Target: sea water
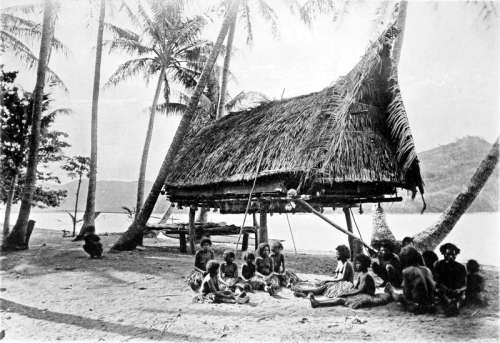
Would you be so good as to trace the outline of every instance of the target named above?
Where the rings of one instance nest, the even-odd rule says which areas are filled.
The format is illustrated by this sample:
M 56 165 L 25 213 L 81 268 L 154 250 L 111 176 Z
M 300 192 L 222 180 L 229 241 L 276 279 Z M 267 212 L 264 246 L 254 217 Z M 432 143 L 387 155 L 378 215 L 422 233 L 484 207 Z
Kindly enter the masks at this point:
M 290 228 L 285 215 L 275 214 L 268 216 L 268 225 L 269 239 L 282 239 L 285 250 L 294 252 L 293 235 L 297 252 L 334 253 L 336 245 L 347 244 L 347 236 L 313 214 L 288 214 Z M 500 211 L 491 213 L 478 213 L 464 214 L 460 219 L 452 231 L 443 242 L 453 242 L 462 250 L 456 259 L 463 262 L 473 258 L 484 264 L 500 266 Z M 395 237 L 400 240 L 406 236 L 411 236 L 433 224 L 439 217 L 438 213 L 421 214 L 398 214 L 386 213 L 386 220 Z M 37 221 L 36 227 L 57 230 L 71 230 L 71 220 L 68 214 L 64 212 L 32 211 L 31 218 Z M 125 214 L 117 213 L 101 213 L 96 221 L 97 233 L 112 232 L 123 232 L 133 220 Z M 363 240 L 369 244 L 373 227 L 371 213 L 358 214 L 353 208 L 354 219 Z M 219 213 L 208 212 L 208 222 L 223 222 L 240 226 L 244 216 L 231 214 L 223 215 Z M 338 210 L 333 213 L 324 214 L 331 220 L 342 227 L 346 228 L 345 218 L 342 210 Z M 188 214 L 176 214 L 173 222 L 187 222 Z M 252 226 L 252 216 L 247 216 L 245 225 Z M 358 231 L 353 221 L 353 230 L 357 236 Z M 14 221 L 18 213 L 13 213 L 11 217 Z M 150 222 L 159 221 L 155 216 Z M 80 212 L 79 219 L 84 215 Z

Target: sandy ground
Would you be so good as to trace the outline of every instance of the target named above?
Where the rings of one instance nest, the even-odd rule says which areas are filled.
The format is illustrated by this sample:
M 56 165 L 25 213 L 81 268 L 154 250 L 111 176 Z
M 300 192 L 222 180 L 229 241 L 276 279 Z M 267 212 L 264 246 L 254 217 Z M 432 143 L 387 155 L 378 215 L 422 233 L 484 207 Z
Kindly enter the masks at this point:
M 221 341 L 225 342 L 266 341 L 330 341 L 334 340 L 373 341 L 461 341 L 465 340 L 498 341 L 498 271 L 492 267 L 484 267 L 490 304 L 487 308 L 465 308 L 457 318 L 447 318 L 442 315 L 414 315 L 406 313 L 395 302 L 379 308 L 354 310 L 343 307 L 312 309 L 307 299 L 295 298 L 287 288 L 272 298 L 264 293 L 251 294 L 250 304 L 242 305 L 214 304 L 192 304 L 194 293 L 186 287 L 185 278 L 192 269 L 193 256 L 179 253 L 177 246 L 166 246 L 155 239 L 145 239 L 146 250 L 107 255 L 101 260 L 89 260 L 81 248 L 82 242 L 72 242 L 56 231 L 34 230 L 30 250 L 1 255 L 0 318 L 6 341 L 23 340 L 54 341 L 59 340 L 122 341 L 163 340 L 172 341 Z M 335 266 L 331 255 L 313 255 L 286 253 L 287 267 L 300 273 L 312 273 L 307 278 L 322 278 L 319 274 L 328 274 Z M 116 240 L 117 236 L 102 236 L 103 244 L 108 247 Z M 219 259 L 222 249 L 220 245 L 215 247 Z

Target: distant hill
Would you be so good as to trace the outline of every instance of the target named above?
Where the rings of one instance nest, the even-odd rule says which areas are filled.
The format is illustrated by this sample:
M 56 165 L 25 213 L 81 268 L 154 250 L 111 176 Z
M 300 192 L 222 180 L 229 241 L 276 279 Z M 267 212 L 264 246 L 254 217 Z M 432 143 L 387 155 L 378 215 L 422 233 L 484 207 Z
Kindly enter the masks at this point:
M 121 207 L 125 206 L 129 208 L 134 208 L 135 206 L 137 187 L 137 182 L 133 181 L 97 181 L 96 211 L 113 212 L 123 212 Z M 59 186 L 59 188 L 64 189 L 68 191 L 67 196 L 58 208 L 54 210 L 68 210 L 73 211 L 75 204 L 75 199 L 78 182 L 74 181 Z M 79 208 L 82 212 L 85 209 L 88 180 L 82 180 L 79 201 Z M 165 212 L 167 207 L 166 196 L 160 196 L 153 212 Z M 147 195 L 153 183 L 146 181 L 145 188 L 145 195 Z
M 491 148 L 491 143 L 479 137 L 468 136 L 449 144 L 440 146 L 430 150 L 418 153 L 425 190 L 424 196 L 427 204 L 427 212 L 441 212 L 449 205 L 456 195 L 469 180 L 477 168 L 480 162 Z M 497 167 L 494 172 L 470 207 L 468 212 L 486 212 L 499 210 L 499 168 Z M 403 202 L 385 206 L 386 210 L 392 212 L 416 212 L 420 211 L 422 203 L 419 197 L 412 201 L 407 198 L 405 193 Z
M 418 154 L 420 160 L 423 177 L 425 184 L 425 197 L 427 204 L 427 212 L 442 212 L 449 204 L 474 173 L 479 163 L 489 150 L 492 145 L 480 137 L 465 137 L 447 145 L 443 145 L 427 151 L 423 151 Z M 136 181 L 98 181 L 97 191 L 96 209 L 100 211 L 113 212 L 122 212 L 121 206 L 134 207 L 136 195 Z M 498 166 L 493 175 L 469 209 L 469 212 L 499 211 L 499 173 Z M 400 203 L 387 204 L 384 208 L 389 212 L 401 212 L 416 213 L 420 211 L 422 204 L 419 196 L 414 200 L 403 194 L 404 201 Z M 77 182 L 73 181 L 58 187 L 68 190 L 68 196 L 57 210 L 73 210 Z M 87 181 L 85 179 L 82 183 L 79 205 L 82 211 L 84 209 L 86 200 Z M 165 212 L 167 204 L 166 197 L 161 195 L 153 212 Z M 146 195 L 153 183 L 147 182 L 145 187 Z

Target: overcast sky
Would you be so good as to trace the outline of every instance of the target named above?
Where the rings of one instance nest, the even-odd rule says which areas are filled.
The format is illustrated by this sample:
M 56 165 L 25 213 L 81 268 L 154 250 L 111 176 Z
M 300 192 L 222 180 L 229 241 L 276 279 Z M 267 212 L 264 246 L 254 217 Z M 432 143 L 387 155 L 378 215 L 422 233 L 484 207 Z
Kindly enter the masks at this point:
M 492 142 L 499 132 L 499 27 L 497 18 L 484 23 L 479 20 L 477 9 L 462 2 L 410 2 L 399 72 L 402 92 L 418 151 L 448 143 L 467 135 L 478 135 Z M 242 27 L 238 26 L 235 44 L 237 51 L 232 60 L 231 70 L 237 81 L 229 84 L 232 96 L 243 90 L 259 91 L 271 98 L 289 97 L 320 90 L 350 70 L 357 62 L 374 35 L 372 20 L 376 3 L 366 1 L 353 6 L 342 22 L 334 24 L 330 18 L 322 18 L 310 29 L 278 6 L 280 34 L 277 39 L 271 35 L 269 26 L 259 21 L 254 24 L 254 44 L 250 47 L 246 45 Z M 67 154 L 89 154 L 91 98 L 95 50 L 96 16 L 92 17 L 87 9 L 89 1 L 63 2 L 57 23 L 56 36 L 67 44 L 72 52 L 69 58 L 53 54 L 50 66 L 64 79 L 70 94 L 53 93 L 57 100 L 54 106 L 69 106 L 75 111 L 72 115 L 58 117 L 54 127 L 69 133 L 72 146 Z M 145 108 L 151 104 L 154 91 L 154 82 L 148 85 L 138 78 L 111 89 L 102 90 L 99 106 L 99 147 L 98 180 L 137 180 L 140 159 L 148 117 Z M 159 117 L 156 122 L 146 178 L 154 179 L 180 119 Z M 20 69 L 19 81 L 28 91 L 34 87 L 33 71 L 24 71 L 13 58 L 6 56 L 2 58 L 6 70 Z M 111 54 L 104 50 L 101 76 L 103 83 L 127 56 Z M 208 25 L 205 35 L 208 39 L 215 39 L 220 22 L 216 20 Z M 122 17 L 107 19 L 120 25 L 127 25 Z

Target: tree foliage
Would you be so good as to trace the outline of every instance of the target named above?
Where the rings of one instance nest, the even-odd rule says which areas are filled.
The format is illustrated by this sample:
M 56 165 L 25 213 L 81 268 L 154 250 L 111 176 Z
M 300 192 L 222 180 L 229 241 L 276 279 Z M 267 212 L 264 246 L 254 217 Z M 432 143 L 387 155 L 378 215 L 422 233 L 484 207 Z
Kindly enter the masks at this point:
M 27 162 L 28 142 L 32 124 L 31 115 L 31 110 L 33 106 L 33 94 L 22 90 L 14 83 L 18 72 L 6 72 L 2 70 L 0 79 L 2 92 L 1 125 L 2 132 L 1 141 L 1 170 L 0 201 L 6 203 L 12 180 L 17 174 L 18 180 L 15 190 L 13 201 L 15 203 L 21 199 L 25 172 Z M 42 207 L 46 206 L 51 207 L 58 206 L 60 202 L 66 195 L 66 191 L 50 189 L 46 183 L 60 183 L 59 178 L 50 171 L 50 167 L 64 158 L 64 149 L 70 146 L 65 139 L 68 135 L 63 132 L 50 129 L 57 115 L 72 112 L 66 108 L 50 110 L 51 98 L 45 93 L 42 108 L 41 131 L 41 141 L 38 158 L 41 166 L 37 172 L 37 178 L 40 182 L 35 190 L 33 205 Z

